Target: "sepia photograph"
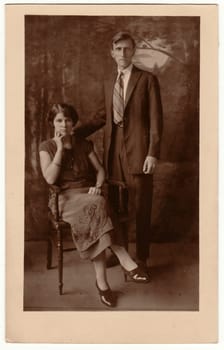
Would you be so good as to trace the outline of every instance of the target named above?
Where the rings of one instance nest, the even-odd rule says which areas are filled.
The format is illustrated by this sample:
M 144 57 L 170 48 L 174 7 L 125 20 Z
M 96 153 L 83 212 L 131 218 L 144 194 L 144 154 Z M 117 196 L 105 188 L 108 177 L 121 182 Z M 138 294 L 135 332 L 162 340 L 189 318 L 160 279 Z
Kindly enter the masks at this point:
M 155 11 L 143 11 L 149 7 L 133 6 L 89 6 L 89 13 L 86 6 L 48 6 L 24 6 L 19 17 L 23 27 L 21 39 L 17 44 L 22 50 L 19 62 L 23 64 L 22 80 L 18 83 L 22 91 L 21 136 L 22 152 L 15 162 L 24 173 L 19 178 L 23 200 L 18 208 L 24 212 L 20 217 L 20 277 L 19 312 L 25 318 L 35 320 L 30 326 L 34 327 L 43 315 L 43 325 L 50 320 L 64 319 L 71 325 L 69 319 L 79 315 L 80 332 L 75 336 L 78 344 L 83 337 L 85 318 L 90 325 L 102 312 L 106 319 L 106 334 L 112 319 L 130 319 L 130 323 L 125 323 L 125 340 L 131 344 L 137 337 L 140 344 L 145 341 L 138 336 L 146 331 L 144 321 L 133 334 L 128 334 L 128 324 L 134 326 L 142 316 L 151 318 L 154 314 L 157 342 L 163 342 L 167 335 L 164 328 L 158 328 L 160 315 L 163 323 L 171 316 L 178 324 L 178 317 L 182 315 L 197 322 L 195 339 L 201 339 L 199 316 L 205 311 L 204 294 L 212 299 L 216 291 L 215 274 L 213 288 L 210 294 L 204 290 L 205 244 L 206 232 L 202 238 L 202 229 L 214 225 L 214 221 L 202 220 L 202 214 L 210 210 L 212 202 L 206 175 L 203 150 L 207 148 L 208 134 L 215 139 L 215 131 L 205 128 L 207 118 L 204 85 L 205 70 L 201 55 L 205 45 L 203 28 L 205 23 L 199 7 L 190 6 L 192 11 L 157 11 L 158 7 L 149 6 Z M 213 226 L 214 246 L 207 255 L 211 270 L 216 271 L 216 232 Z M 33 332 L 23 337 L 27 340 L 46 341 L 44 334 L 37 339 Z M 49 339 L 56 342 L 60 337 L 60 332 L 53 334 L 51 329 Z M 214 321 L 208 338 L 215 339 L 216 330 Z M 10 274 L 13 262 L 11 249 L 8 256 Z M 216 307 L 213 307 L 210 321 L 216 318 Z M 191 337 L 186 329 L 185 342 L 191 342 Z M 97 330 L 94 337 L 99 340 L 99 325 L 96 321 Z M 194 333 L 193 328 L 189 325 L 190 335 Z M 10 248 L 13 239 L 9 233 Z M 68 333 L 62 342 L 68 342 Z M 116 333 L 109 341 L 117 339 Z M 8 280 L 8 287 L 15 283 Z M 201 206 L 207 204 L 205 212 Z
M 26 148 L 25 179 L 25 241 L 24 310 L 106 310 L 186 310 L 199 310 L 199 284 L 198 263 L 199 235 L 198 228 L 199 206 L 199 121 L 200 17 L 102 16 L 33 16 L 25 15 L 25 144 Z

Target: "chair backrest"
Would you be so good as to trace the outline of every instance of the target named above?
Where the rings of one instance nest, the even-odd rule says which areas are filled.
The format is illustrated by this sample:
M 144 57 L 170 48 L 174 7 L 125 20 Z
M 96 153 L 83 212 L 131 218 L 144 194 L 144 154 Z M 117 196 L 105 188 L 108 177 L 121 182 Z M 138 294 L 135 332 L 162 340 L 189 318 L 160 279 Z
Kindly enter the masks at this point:
M 60 192 L 60 187 L 55 185 L 49 185 L 49 196 L 48 207 L 50 211 L 50 213 L 55 221 L 59 221 L 60 220 L 59 213 L 58 200 L 58 196 Z
M 108 183 L 108 199 L 112 205 L 113 209 L 118 215 L 122 216 L 127 214 L 128 212 L 128 192 L 127 187 L 125 183 L 120 181 L 109 180 Z

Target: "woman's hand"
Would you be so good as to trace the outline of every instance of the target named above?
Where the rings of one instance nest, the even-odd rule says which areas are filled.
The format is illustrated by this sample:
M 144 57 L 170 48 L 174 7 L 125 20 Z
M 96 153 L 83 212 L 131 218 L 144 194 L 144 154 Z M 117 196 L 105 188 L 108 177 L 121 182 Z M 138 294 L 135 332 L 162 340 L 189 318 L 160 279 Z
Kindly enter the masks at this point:
M 96 178 L 96 182 L 95 187 L 90 187 L 89 192 L 87 193 L 99 195 L 102 193 L 101 190 L 102 187 L 105 179 L 105 173 L 104 169 L 99 160 L 95 152 L 93 150 L 89 155 L 90 162 L 91 162 L 93 166 L 96 170 L 97 174 Z
M 57 148 L 57 150 L 63 150 L 63 143 L 62 139 L 64 135 L 63 135 L 58 132 L 56 132 L 55 135 L 54 140 L 56 144 Z
M 95 187 L 90 187 L 88 193 L 88 194 L 97 195 L 101 195 L 101 188 Z

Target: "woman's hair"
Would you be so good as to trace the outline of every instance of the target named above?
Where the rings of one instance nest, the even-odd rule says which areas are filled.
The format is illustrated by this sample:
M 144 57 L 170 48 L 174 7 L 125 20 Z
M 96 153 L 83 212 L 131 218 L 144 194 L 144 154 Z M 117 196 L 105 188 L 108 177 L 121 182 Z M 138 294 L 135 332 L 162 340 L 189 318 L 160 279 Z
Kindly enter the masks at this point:
M 59 103 L 61 104 L 53 104 L 50 109 L 47 116 L 47 120 L 50 125 L 52 125 L 54 120 L 54 119 L 58 113 L 62 113 L 65 114 L 63 115 L 72 119 L 74 125 L 77 123 L 78 119 L 78 115 L 74 107 L 71 105 L 63 103 Z

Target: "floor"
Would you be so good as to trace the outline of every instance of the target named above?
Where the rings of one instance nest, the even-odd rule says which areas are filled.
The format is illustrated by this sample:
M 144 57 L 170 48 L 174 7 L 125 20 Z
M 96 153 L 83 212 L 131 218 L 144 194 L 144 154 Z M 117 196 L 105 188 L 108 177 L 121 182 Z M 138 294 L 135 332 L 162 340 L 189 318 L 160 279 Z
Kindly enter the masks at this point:
M 148 284 L 138 284 L 131 282 L 125 282 L 123 273 L 119 265 L 108 269 L 108 279 L 112 290 L 118 292 L 118 306 L 114 309 L 109 309 L 101 303 L 96 290 L 93 266 L 89 261 L 80 260 L 76 251 L 66 253 L 64 259 L 64 284 L 63 295 L 59 296 L 57 282 L 57 270 L 56 266 L 50 270 L 46 270 L 46 242 L 42 241 L 37 242 L 31 241 L 25 243 L 24 294 L 24 311 L 69 311 L 78 310 L 82 311 L 101 310 L 111 311 L 122 310 L 156 310 L 160 311 L 173 310 L 190 310 L 188 311 L 198 310 L 199 304 L 199 268 L 198 243 L 172 243 L 152 244 L 151 249 L 150 268 L 151 282 Z M 129 244 L 130 255 L 134 256 L 134 244 Z

